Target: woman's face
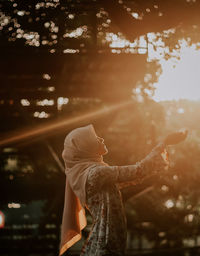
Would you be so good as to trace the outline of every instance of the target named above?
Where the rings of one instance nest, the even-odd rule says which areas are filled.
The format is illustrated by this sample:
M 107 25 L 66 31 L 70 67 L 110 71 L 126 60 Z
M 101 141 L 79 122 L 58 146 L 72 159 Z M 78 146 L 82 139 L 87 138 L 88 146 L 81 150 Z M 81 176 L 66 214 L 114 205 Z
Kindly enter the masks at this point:
M 98 136 L 97 135 L 97 139 L 100 147 L 99 146 L 100 150 L 100 154 L 103 155 L 107 154 L 108 152 L 108 150 L 105 144 L 104 143 L 104 139 Z

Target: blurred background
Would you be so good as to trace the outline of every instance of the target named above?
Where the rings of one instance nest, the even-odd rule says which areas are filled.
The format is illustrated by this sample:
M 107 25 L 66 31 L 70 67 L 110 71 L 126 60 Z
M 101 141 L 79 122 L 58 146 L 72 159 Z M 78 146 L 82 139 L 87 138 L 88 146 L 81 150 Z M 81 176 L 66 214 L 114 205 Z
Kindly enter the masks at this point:
M 22 255 L 35 256 L 46 255 L 50 256 L 58 255 L 61 222 L 64 200 L 65 178 L 63 162 L 61 155 L 65 136 L 73 128 L 93 123 L 98 135 L 104 138 L 109 151 L 104 160 L 111 165 L 128 165 L 140 160 L 168 133 L 184 127 L 189 129 L 189 135 L 186 141 L 175 147 L 169 147 L 170 169 L 134 188 L 126 191 L 124 198 L 128 225 L 127 255 L 178 255 L 191 256 L 200 255 L 200 89 L 200 21 L 199 17 L 200 5 L 199 0 L 82 0 L 0 0 L 0 182 L 0 255 Z M 79 255 L 81 247 L 88 234 L 92 222 L 91 217 L 87 212 L 88 226 L 83 232 L 83 239 L 72 247 L 65 255 Z

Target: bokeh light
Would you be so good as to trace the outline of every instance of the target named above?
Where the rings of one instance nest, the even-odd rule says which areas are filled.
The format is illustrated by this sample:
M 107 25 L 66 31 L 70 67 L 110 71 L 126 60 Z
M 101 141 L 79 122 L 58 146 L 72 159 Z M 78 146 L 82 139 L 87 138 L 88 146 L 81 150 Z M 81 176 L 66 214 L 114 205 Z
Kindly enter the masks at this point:
M 5 222 L 5 217 L 3 212 L 1 210 L 0 213 L 0 228 L 4 228 Z

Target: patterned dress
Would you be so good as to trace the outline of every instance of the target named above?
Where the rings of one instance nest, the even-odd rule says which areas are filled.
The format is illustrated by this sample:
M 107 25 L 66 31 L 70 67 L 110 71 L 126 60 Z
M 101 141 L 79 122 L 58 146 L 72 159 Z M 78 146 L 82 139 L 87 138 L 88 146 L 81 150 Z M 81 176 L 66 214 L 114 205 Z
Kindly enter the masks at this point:
M 121 193 L 118 186 L 120 184 L 132 181 L 132 182 L 139 183 L 146 177 L 154 172 L 157 172 L 163 169 L 166 164 L 161 156 L 161 153 L 164 149 L 164 144 L 162 142 L 156 146 L 146 158 L 134 165 L 120 166 L 99 166 L 91 168 L 86 183 L 86 199 L 87 207 L 91 214 L 93 219 L 93 225 L 90 234 L 83 247 L 80 256 L 110 256 L 125 255 L 127 231 L 126 224 L 126 219 L 124 207 L 122 201 Z

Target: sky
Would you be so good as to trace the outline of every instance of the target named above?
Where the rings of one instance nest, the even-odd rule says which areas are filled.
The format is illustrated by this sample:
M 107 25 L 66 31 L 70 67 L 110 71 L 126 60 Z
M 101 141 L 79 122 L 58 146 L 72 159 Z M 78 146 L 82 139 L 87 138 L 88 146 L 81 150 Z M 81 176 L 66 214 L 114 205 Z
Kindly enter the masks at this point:
M 181 48 L 180 55 L 180 60 L 175 61 L 172 59 L 167 60 L 161 59 L 160 62 L 163 71 L 159 78 L 158 82 L 153 85 L 156 87 L 154 98 L 157 101 L 172 100 L 186 99 L 193 100 L 200 100 L 200 50 L 196 50 L 195 44 L 189 47 L 183 44 Z

